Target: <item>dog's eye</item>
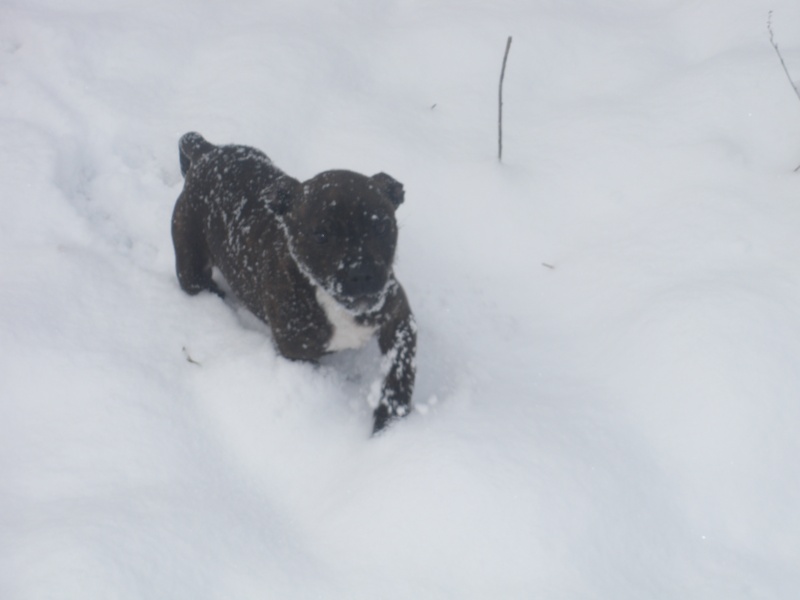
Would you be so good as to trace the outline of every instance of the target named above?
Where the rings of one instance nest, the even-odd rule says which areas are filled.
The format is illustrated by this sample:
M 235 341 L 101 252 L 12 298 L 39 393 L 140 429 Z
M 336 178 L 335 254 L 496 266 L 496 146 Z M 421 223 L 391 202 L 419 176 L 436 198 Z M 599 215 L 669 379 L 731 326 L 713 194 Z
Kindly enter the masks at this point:
M 320 228 L 313 231 L 313 236 L 316 242 L 320 244 L 325 244 L 328 240 L 328 230 Z
M 373 221 L 373 232 L 376 236 L 381 237 L 385 236 L 389 231 L 390 229 L 388 220 L 384 219 L 377 219 Z

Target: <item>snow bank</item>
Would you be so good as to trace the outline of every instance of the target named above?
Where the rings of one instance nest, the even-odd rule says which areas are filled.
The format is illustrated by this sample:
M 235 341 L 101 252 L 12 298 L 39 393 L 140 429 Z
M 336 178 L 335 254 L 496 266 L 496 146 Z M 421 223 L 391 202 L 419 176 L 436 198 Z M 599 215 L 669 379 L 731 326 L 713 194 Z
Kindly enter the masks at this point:
M 797 240 L 800 109 L 767 39 L 767 7 L 789 68 L 800 77 L 800 7 L 783 0 L 766 7 L 748 0 L 542 2 L 294 2 L 116 2 L 39 0 L 7 3 L 0 9 L 0 354 L 0 598 L 137 598 L 791 598 L 800 585 L 800 483 L 797 423 L 800 419 L 800 244 Z M 376 347 L 332 356 L 317 368 L 277 357 L 267 328 L 232 301 L 183 295 L 175 280 L 168 222 L 181 182 L 175 143 L 188 130 L 199 130 L 212 141 L 254 144 L 299 179 L 333 167 L 391 174 L 406 185 L 397 269 L 418 319 L 420 342 L 416 413 L 378 439 L 370 439 L 369 390 L 380 366 Z M 504 164 L 495 160 L 496 84 L 506 35 L 514 34 L 506 81 Z

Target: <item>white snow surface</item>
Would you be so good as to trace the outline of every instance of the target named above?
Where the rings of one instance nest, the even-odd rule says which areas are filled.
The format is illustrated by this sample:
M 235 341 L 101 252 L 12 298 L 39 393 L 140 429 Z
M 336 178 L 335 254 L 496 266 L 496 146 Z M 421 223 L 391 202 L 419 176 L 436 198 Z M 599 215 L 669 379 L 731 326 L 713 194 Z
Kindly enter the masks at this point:
M 458 598 L 629 599 L 792 599 L 800 589 L 800 177 L 800 105 L 768 40 L 767 10 L 789 71 L 800 79 L 800 4 L 794 0 L 496 0 L 374 1 L 4 0 L 0 13 L 0 599 Z M 368 395 L 381 366 L 377 346 L 337 354 L 316 367 L 279 358 L 267 328 L 235 302 L 181 292 L 174 273 L 169 217 L 182 184 L 176 140 L 191 129 L 216 142 L 259 146 L 286 172 L 303 180 L 331 167 L 390 174 L 405 184 L 396 274 L 408 293 L 420 329 L 415 413 L 372 440 Z M 496 161 L 497 88 L 506 35 L 513 35 L 504 88 L 504 161 Z

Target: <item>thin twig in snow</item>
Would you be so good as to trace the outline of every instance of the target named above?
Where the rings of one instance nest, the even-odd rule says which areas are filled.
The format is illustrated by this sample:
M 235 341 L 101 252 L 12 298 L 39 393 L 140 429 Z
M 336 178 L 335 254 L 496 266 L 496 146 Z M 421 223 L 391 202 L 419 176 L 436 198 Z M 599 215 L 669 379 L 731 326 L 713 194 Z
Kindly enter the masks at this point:
M 510 35 L 507 40 L 502 66 L 499 87 L 499 99 L 498 122 L 498 160 L 502 162 L 502 119 L 503 97 L 503 83 L 506 67 L 507 60 L 512 40 Z
M 182 347 L 183 352 L 187 361 L 188 362 L 197 366 L 203 366 L 198 362 L 193 359 L 189 353 L 186 347 L 184 347 L 186 346 Z
M 772 20 L 772 11 L 770 10 L 768 14 L 767 27 L 768 29 L 770 42 L 778 56 L 782 67 L 796 95 L 800 100 L 800 91 L 794 82 L 790 74 L 777 44 L 774 40 L 774 36 L 771 22 Z

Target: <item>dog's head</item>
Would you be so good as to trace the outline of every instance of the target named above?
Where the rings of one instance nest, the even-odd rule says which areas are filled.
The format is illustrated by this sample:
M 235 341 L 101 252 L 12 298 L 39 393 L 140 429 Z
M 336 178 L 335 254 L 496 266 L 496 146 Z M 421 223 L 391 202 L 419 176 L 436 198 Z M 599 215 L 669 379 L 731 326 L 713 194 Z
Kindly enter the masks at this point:
M 309 277 L 346 308 L 356 312 L 367 311 L 380 303 L 390 279 L 397 241 L 396 209 L 404 200 L 403 185 L 384 172 L 370 177 L 349 171 L 337 170 L 321 173 L 303 184 L 284 182 L 278 186 L 274 207 L 277 213 L 281 214 L 294 258 Z

